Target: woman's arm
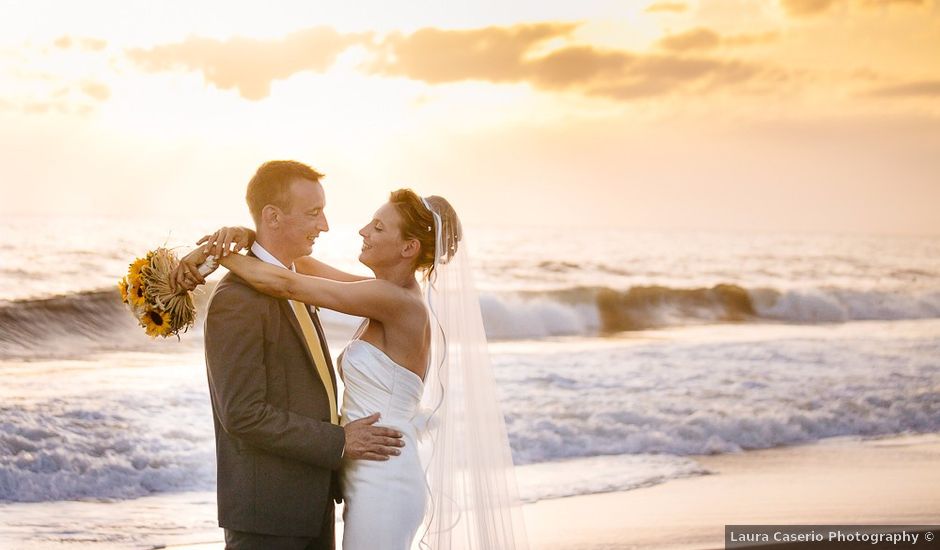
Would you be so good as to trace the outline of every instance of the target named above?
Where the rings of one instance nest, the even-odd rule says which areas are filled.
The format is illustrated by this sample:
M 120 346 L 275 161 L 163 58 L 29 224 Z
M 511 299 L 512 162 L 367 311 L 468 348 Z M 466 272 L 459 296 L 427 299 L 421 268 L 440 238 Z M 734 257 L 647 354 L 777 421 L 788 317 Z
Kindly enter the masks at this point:
M 209 253 L 216 256 L 224 256 L 231 252 L 237 253 L 242 249 L 250 248 L 256 237 L 256 232 L 246 227 L 222 227 L 213 234 L 202 237 L 196 244 L 209 244 Z M 303 257 L 294 261 L 297 272 L 307 275 L 346 282 L 369 280 L 371 277 L 360 276 L 340 270 L 311 257 Z
M 193 290 L 200 284 L 205 284 L 205 277 L 198 271 L 198 267 L 209 255 L 219 257 L 232 253 L 238 253 L 240 250 L 250 248 L 255 239 L 256 235 L 253 230 L 243 227 L 222 227 L 213 233 L 202 237 L 197 243 L 197 248 L 182 258 L 169 279 L 171 290 L 180 293 Z
M 220 264 L 231 270 L 262 293 L 323 307 L 352 315 L 384 321 L 400 318 L 410 310 L 422 306 L 404 289 L 387 281 L 374 279 L 352 282 L 345 282 L 304 275 L 271 265 L 257 259 L 235 254 L 230 254 L 220 259 Z
M 353 282 L 370 280 L 373 278 L 352 274 L 341 270 L 308 256 L 297 258 L 294 263 L 297 272 L 302 274 L 344 282 Z

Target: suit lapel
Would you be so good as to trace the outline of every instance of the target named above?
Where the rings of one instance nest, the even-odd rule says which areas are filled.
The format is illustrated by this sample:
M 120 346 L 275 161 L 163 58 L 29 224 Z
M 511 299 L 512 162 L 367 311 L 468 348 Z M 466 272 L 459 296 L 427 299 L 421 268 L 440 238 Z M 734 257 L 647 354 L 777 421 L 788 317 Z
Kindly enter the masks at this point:
M 287 317 L 289 322 L 300 341 L 305 354 L 308 358 L 309 364 L 315 368 L 315 362 L 311 353 L 306 344 L 306 340 L 298 320 L 290 305 L 286 299 L 277 299 L 283 316 Z M 250 257 L 257 258 L 255 254 L 249 250 L 246 255 Z M 328 353 L 324 355 L 328 357 Z
M 319 375 L 316 371 L 316 364 L 311 352 L 307 345 L 305 336 L 295 313 L 286 299 L 278 299 L 279 305 L 282 311 L 282 314 L 288 318 L 289 322 L 300 341 L 303 349 L 307 357 L 313 373 L 319 378 Z M 316 312 L 311 310 L 307 304 L 303 304 L 311 316 L 324 357 L 326 361 L 334 392 L 334 396 L 337 392 L 337 384 L 331 358 L 323 330 Z M 247 256 L 258 258 L 257 256 L 249 250 Z

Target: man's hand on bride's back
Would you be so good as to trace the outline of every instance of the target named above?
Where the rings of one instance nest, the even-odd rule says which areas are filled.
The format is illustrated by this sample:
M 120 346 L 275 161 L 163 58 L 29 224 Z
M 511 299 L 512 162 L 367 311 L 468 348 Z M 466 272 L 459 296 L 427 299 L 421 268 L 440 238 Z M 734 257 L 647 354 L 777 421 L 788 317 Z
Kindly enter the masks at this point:
M 393 429 L 373 425 L 381 418 L 378 412 L 372 415 L 349 423 L 344 426 L 346 442 L 344 452 L 344 458 L 380 461 L 388 460 L 392 456 L 400 454 L 399 448 L 405 445 L 401 433 Z

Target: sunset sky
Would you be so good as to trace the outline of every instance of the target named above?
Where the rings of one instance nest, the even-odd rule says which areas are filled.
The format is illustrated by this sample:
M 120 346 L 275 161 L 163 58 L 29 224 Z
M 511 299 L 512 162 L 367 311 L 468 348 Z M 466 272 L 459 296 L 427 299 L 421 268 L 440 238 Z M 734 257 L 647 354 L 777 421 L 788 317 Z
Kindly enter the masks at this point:
M 940 234 L 940 0 L 736 0 L 388 2 L 300 2 L 204 2 L 0 2 L 0 139 L 4 163 L 0 215 L 231 215 L 234 223 L 247 221 L 243 189 L 258 163 L 275 158 L 297 158 L 327 174 L 328 214 L 334 222 L 363 223 L 391 189 L 404 186 L 450 198 L 470 223 L 753 231 L 814 231 Z

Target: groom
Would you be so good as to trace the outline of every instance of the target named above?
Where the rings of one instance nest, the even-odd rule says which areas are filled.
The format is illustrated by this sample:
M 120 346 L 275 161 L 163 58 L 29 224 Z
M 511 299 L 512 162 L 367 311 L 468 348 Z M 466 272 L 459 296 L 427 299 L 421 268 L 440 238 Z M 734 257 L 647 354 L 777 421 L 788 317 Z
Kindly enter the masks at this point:
M 225 529 L 226 550 L 334 549 L 334 500 L 341 501 L 337 473 L 343 459 L 385 459 L 398 453 L 400 432 L 376 426 L 377 414 L 341 427 L 337 420 L 335 375 L 317 312 L 304 305 L 261 294 L 231 272 L 220 281 L 210 301 L 205 326 L 205 351 L 216 438 L 219 525 Z M 329 229 L 324 213 L 325 197 L 318 172 L 300 162 L 274 161 L 263 164 L 249 183 L 246 198 L 256 225 L 256 239 L 250 253 L 266 262 L 289 270 L 296 259 L 310 254 L 317 235 Z

